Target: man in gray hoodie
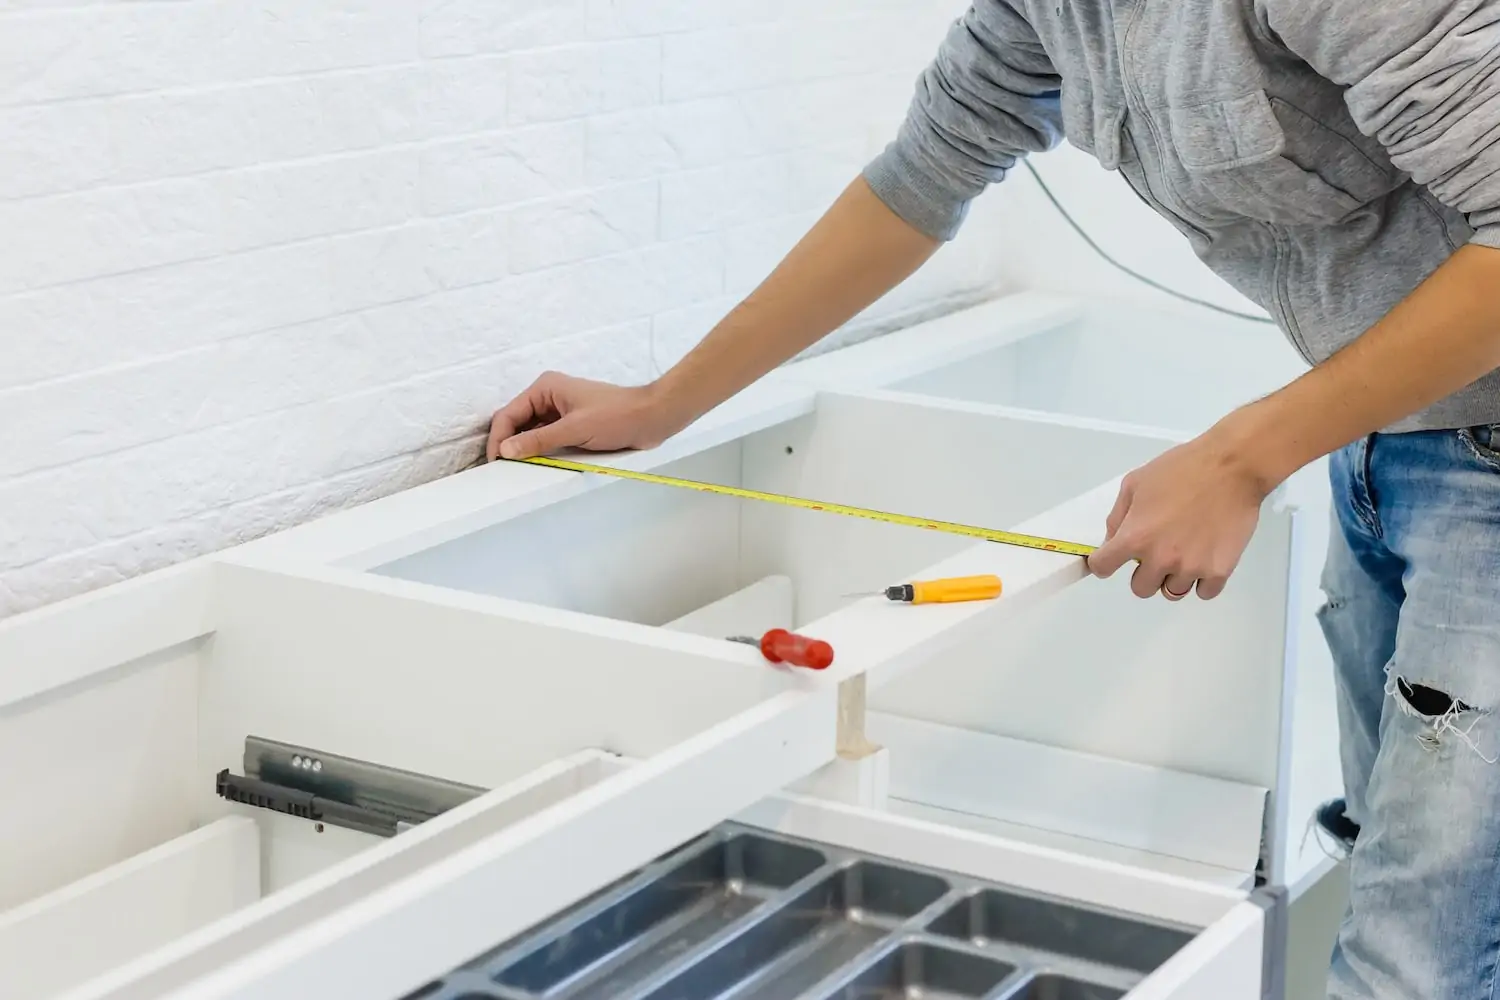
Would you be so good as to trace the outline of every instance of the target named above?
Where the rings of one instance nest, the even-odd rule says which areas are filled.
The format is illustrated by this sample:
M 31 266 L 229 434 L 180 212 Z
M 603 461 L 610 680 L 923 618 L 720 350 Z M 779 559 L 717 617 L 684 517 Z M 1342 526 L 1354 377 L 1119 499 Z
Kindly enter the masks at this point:
M 1103 577 L 1136 560 L 1131 587 L 1139 597 L 1214 599 L 1235 569 L 1269 491 L 1306 463 L 1330 454 L 1337 521 L 1323 583 L 1328 598 L 1320 617 L 1337 665 L 1345 797 L 1342 819 L 1351 832 L 1351 903 L 1333 959 L 1328 995 L 1336 1000 L 1495 997 L 1500 962 L 1500 615 L 1500 109 L 1500 0 L 975 0 L 921 78 L 904 128 L 766 281 L 677 365 L 649 386 L 619 387 L 549 373 L 493 417 L 489 457 L 519 458 L 570 446 L 607 450 L 653 446 L 828 333 L 915 271 L 959 228 L 969 202 L 1025 156 L 1067 139 L 1122 175 L 1139 196 L 1183 232 L 1205 263 L 1273 316 L 1311 369 L 1281 391 L 1231 413 L 1203 435 L 1127 476 L 1091 569 Z

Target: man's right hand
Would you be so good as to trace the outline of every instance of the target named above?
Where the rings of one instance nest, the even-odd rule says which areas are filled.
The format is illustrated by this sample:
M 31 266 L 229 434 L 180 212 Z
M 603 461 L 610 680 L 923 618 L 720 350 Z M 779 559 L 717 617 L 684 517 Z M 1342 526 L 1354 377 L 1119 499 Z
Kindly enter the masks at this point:
M 680 429 L 655 386 L 625 387 L 548 372 L 493 416 L 487 448 L 488 460 L 529 458 L 572 447 L 598 451 L 611 451 L 653 448 Z

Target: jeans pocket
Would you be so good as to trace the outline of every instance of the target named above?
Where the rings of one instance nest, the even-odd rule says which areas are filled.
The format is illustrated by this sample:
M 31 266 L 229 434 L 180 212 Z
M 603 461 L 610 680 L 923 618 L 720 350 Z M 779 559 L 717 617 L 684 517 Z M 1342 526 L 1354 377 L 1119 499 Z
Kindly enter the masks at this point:
M 1490 470 L 1500 474 L 1500 424 L 1485 424 L 1461 429 L 1456 433 L 1473 457 Z

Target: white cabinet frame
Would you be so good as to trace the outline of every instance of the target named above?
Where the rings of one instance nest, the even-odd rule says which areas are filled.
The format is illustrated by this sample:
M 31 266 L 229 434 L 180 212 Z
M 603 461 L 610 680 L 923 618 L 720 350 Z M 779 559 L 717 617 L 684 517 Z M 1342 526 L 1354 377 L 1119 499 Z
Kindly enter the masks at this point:
M 839 518 L 762 507 L 715 514 L 708 498 L 629 500 L 641 485 L 504 463 L 480 469 L 0 626 L 0 661 L 26 665 L 0 674 L 0 748 L 61 755 L 57 773 L 0 786 L 0 795 L 19 797 L 63 773 L 108 766 L 109 746 L 70 747 L 61 734 L 134 704 L 162 713 L 172 758 L 159 788 L 137 773 L 115 784 L 122 835 L 95 837 L 76 855 L 26 848 L 56 865 L 45 880 L 73 897 L 127 879 L 138 852 L 230 815 L 256 818 L 263 856 L 315 840 L 303 824 L 213 801 L 204 782 L 252 735 L 284 740 L 493 789 L 387 842 L 350 842 L 287 887 L 263 872 L 269 895 L 126 962 L 98 953 L 106 971 L 69 998 L 399 996 L 724 819 L 784 809 L 774 821 L 907 853 L 954 849 L 950 863 L 1060 895 L 1205 927 L 1199 941 L 1129 996 L 1147 998 L 1260 995 L 1243 968 L 1262 935 L 1245 888 L 1033 843 L 880 809 L 776 794 L 828 766 L 864 731 L 863 704 L 932 676 L 995 707 L 991 650 L 1038 692 L 1073 670 L 1098 670 L 1109 628 L 1123 628 L 1144 676 L 1189 698 L 1251 703 L 1266 726 L 1254 759 L 1222 758 L 1216 790 L 1252 817 L 1255 798 L 1276 783 L 1282 678 L 1255 674 L 1221 638 L 1216 613 L 1253 616 L 1252 628 L 1281 643 L 1283 595 L 1257 587 L 1190 620 L 1130 619 L 1121 582 L 1093 582 L 1079 560 Z M 745 394 L 656 451 L 605 459 L 639 469 L 728 469 L 763 488 L 1097 543 L 1124 468 L 1171 445 L 1171 435 L 870 389 L 820 390 L 773 380 Z M 1194 761 L 1216 749 L 1139 738 L 1143 715 L 1164 706 L 1135 705 L 1115 731 L 1055 742 L 1042 756 L 1085 775 L 1125 774 L 1106 749 L 1131 755 L 1143 781 L 1178 803 L 1192 797 Z M 753 650 L 715 638 L 698 614 L 661 616 L 689 598 L 734 622 L 747 592 L 759 613 L 784 613 L 838 651 L 823 675 L 774 670 Z M 1001 601 L 915 610 L 841 595 L 893 581 L 888 574 L 946 575 L 992 571 L 1006 580 Z M 644 552 L 583 517 L 642 508 L 642 532 L 700 531 L 693 545 Z M 527 583 L 505 559 L 541 539 L 560 546 L 544 604 L 511 593 Z M 1292 539 L 1274 508 L 1253 550 L 1271 578 Z M 644 597 L 573 569 L 628 567 L 654 587 Z M 128 800 L 152 788 L 182 833 L 140 820 Z M 1189 685 L 1188 656 L 1216 656 L 1225 675 L 1218 689 Z M 925 706 L 929 723 L 973 731 L 942 701 Z M 1056 613 L 1099 615 L 1095 630 L 1057 631 Z M 722 594 L 671 585 L 684 574 L 722 586 Z M 82 807 L 55 805 L 46 820 L 83 821 Z M 740 574 L 734 581 L 708 573 L 730 552 Z M 1051 674 L 1038 668 L 1056 643 L 1069 652 Z M 140 718 L 117 738 L 144 739 L 153 722 Z M 1161 843 L 1148 829 L 1134 849 L 1144 856 Z M 547 532 L 576 515 L 577 538 Z M 11 895 L 49 902 L 18 882 Z M 887 727 L 898 747 L 913 728 Z M 1151 675 L 1152 658 L 1179 657 Z M 1031 747 L 1054 731 L 1027 730 Z M 1056 811 L 1042 796 L 1026 808 Z

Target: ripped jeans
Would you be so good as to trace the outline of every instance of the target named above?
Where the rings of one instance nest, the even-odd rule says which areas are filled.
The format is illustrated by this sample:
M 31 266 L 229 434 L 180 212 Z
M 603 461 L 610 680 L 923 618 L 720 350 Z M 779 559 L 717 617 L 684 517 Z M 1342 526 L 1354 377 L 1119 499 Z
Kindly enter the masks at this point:
M 1374 436 L 1336 453 L 1331 461 L 1335 524 L 1322 586 L 1328 598 L 1319 617 L 1332 652 L 1337 679 L 1346 814 L 1359 828 L 1350 859 L 1351 899 L 1332 958 L 1329 1000 L 1487 1000 L 1500 997 L 1496 984 L 1500 944 L 1500 717 L 1493 715 L 1500 706 L 1500 432 L 1500 428 Z

